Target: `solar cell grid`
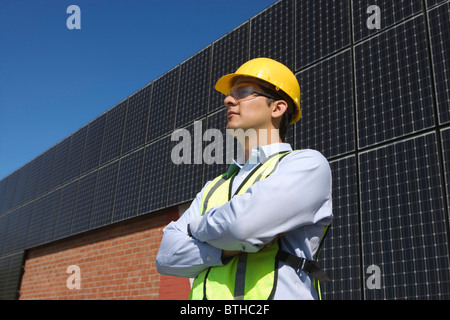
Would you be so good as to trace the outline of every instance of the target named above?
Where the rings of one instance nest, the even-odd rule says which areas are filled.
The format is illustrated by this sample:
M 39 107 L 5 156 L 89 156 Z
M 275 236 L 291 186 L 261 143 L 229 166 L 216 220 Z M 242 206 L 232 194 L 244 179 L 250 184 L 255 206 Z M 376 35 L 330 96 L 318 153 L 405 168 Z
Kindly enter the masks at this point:
M 23 259 L 24 257 L 24 251 L 22 251 L 11 255 L 0 258 L 0 300 L 12 300 L 17 299 L 18 295 L 20 277 L 21 277 Z
M 20 208 L 12 211 L 8 214 L 7 213 L 8 219 L 4 222 L 7 222 L 6 232 L 4 240 L 3 249 L 4 253 L 9 253 L 13 252 L 15 248 L 15 244 L 17 240 L 16 233 L 18 223 Z
M 89 124 L 88 129 L 84 151 L 81 171 L 80 174 L 82 174 L 95 168 L 99 165 L 99 161 L 103 138 L 106 119 L 106 114 L 103 114 Z
M 126 116 L 128 100 L 124 100 L 116 106 L 107 112 L 107 116 L 106 120 L 105 129 L 102 145 L 102 149 L 100 159 L 100 165 L 104 164 L 120 156 L 121 152 L 122 143 L 123 135 L 123 130 Z
M 357 42 L 363 39 L 385 30 L 393 25 L 413 16 L 413 15 L 421 13 L 422 9 L 422 0 L 414 0 L 410 1 L 396 0 L 387 1 L 379 0 L 359 0 L 357 1 L 352 1 L 353 18 L 354 28 L 353 26 L 354 36 L 354 41 Z M 367 12 L 369 7 L 375 5 L 380 8 L 381 20 L 381 29 L 369 29 L 367 26 L 367 20 L 374 15 L 374 11 Z
M 296 48 L 296 70 L 300 69 L 317 60 L 325 57 L 351 44 L 350 15 L 350 1 L 346 0 L 334 1 L 298 0 L 295 2 L 296 10 L 295 8 L 296 16 L 295 20 L 296 28 L 295 40 Z
M 250 58 L 265 57 L 274 59 L 284 64 L 293 71 L 294 69 L 294 16 L 295 12 L 294 7 L 294 1 L 289 0 L 287 1 L 279 1 L 267 9 L 250 20 L 251 27 L 250 44 Z
M 24 234 L 24 238 L 22 243 L 18 244 L 16 249 L 21 250 L 35 246 L 39 243 L 39 239 L 45 213 L 46 197 L 44 196 L 28 204 L 22 208 L 21 213 L 21 221 L 18 225 L 22 224 L 22 230 L 17 232 Z
M 56 146 L 54 161 L 51 177 L 50 181 L 49 190 L 51 190 L 56 187 L 61 185 L 63 183 L 68 155 L 71 142 L 72 136 L 65 139 Z M 81 157 L 80 159 L 80 165 L 81 163 Z
M 7 214 L 5 214 L 1 216 L 0 217 L 0 257 L 6 254 L 8 248 L 5 247 L 5 245 L 7 233 L 9 221 L 9 216 L 10 218 L 11 213 Z
M 37 182 L 38 182 L 39 172 L 41 161 L 41 157 L 38 157 L 30 162 L 30 163 L 26 165 L 29 166 L 29 170 L 25 189 L 23 198 L 23 202 L 26 202 L 30 200 L 35 197 Z M 10 188 L 7 184 L 8 189 Z M 6 197 L 6 193 L 5 196 Z M 6 202 L 6 198 L 5 199 Z
M 92 203 L 93 197 L 95 193 L 95 188 L 97 176 L 98 171 L 94 171 L 86 176 L 82 177 L 79 181 L 77 196 L 75 201 L 72 222 L 70 235 L 86 231 L 89 229 L 91 211 L 92 207 Z
M 63 187 L 62 191 L 61 200 L 58 211 L 54 233 L 53 240 L 60 239 L 69 236 L 71 227 L 73 210 L 74 204 L 76 199 L 78 180 L 74 180 L 74 181 Z
M 365 147 L 433 127 L 435 124 L 434 120 L 433 101 L 428 55 L 426 30 L 423 16 L 418 16 L 370 39 L 360 44 L 355 47 L 356 79 L 356 96 L 357 102 L 359 148 Z
M 137 207 L 139 196 L 141 177 L 142 171 L 143 153 L 144 149 L 141 149 L 121 159 L 120 161 L 117 185 L 114 204 L 113 221 L 115 222 L 127 219 L 137 215 Z
M 167 204 L 168 180 L 171 163 L 170 154 L 170 137 L 165 137 L 148 145 L 145 149 L 141 187 L 138 214 L 140 215 L 144 214 L 165 208 Z
M 37 241 L 38 244 L 43 244 L 52 240 L 55 227 L 60 200 L 61 192 L 62 188 L 60 188 L 51 193 L 46 196 L 45 209 L 45 213 L 42 220 L 41 230 L 39 234 L 39 238 Z
M 296 134 L 295 148 L 300 149 L 311 148 L 320 151 L 328 158 L 344 154 L 355 150 L 353 87 L 351 64 L 351 51 L 347 50 L 338 55 L 323 61 L 301 72 L 297 76 L 302 91 L 301 104 L 303 115 L 301 119 L 295 126 Z
M 211 45 L 193 56 L 180 65 L 180 85 L 178 95 L 178 101 L 175 115 L 176 117 L 176 128 L 181 127 L 203 116 L 208 111 L 210 72 Z
M 445 175 L 445 182 L 447 194 L 447 201 L 449 220 L 450 218 L 450 128 L 448 128 L 441 131 L 441 139 L 443 154 L 443 163 Z
M 438 108 L 439 116 L 439 120 L 441 124 L 450 123 L 450 109 L 449 105 L 450 97 L 450 47 L 449 43 L 450 35 L 450 2 L 449 2 L 429 11 L 430 40 L 432 55 L 432 59 L 434 67 L 434 75 Z
M 38 183 L 37 185 L 36 196 L 43 194 L 48 191 L 52 169 L 55 151 L 55 147 L 52 148 L 40 156 L 42 157 L 41 164 L 39 174 Z
M 247 22 L 226 35 L 213 44 L 212 53 L 211 81 L 210 84 L 210 96 L 209 111 L 210 113 L 215 111 L 223 106 L 224 95 L 214 89 L 215 83 L 224 75 L 235 72 L 240 66 L 248 60 L 249 50 L 249 22 Z
M 177 102 L 177 98 L 178 92 L 180 67 L 178 66 L 171 70 L 153 82 L 153 87 L 151 99 L 149 121 L 148 127 L 147 142 L 150 142 L 160 137 L 173 131 L 175 123 L 175 109 Z
M 381 290 L 365 290 L 365 294 L 368 299 L 391 299 L 395 298 L 426 299 L 449 298 L 442 289 L 442 283 L 449 283 L 448 240 L 445 228 L 445 214 L 442 201 L 443 191 L 440 184 L 440 172 L 435 133 L 431 133 L 376 149 L 360 154 L 360 172 L 362 227 L 362 235 L 365 271 L 370 265 L 376 265 L 381 269 L 382 277 Z
M 321 283 L 321 288 L 324 300 L 334 299 L 357 300 L 362 299 L 360 254 L 359 235 L 360 237 L 359 226 L 358 197 L 357 170 L 355 155 L 330 162 L 333 179 L 332 183 L 333 187 L 332 191 L 333 197 L 333 213 L 334 217 L 333 222 L 329 230 L 319 257 L 319 261 L 325 273 L 331 277 L 333 281 L 330 283 Z
M 209 164 L 205 163 L 204 170 L 203 184 L 213 179 L 219 175 L 227 171 L 229 165 L 236 154 L 238 154 L 233 151 L 237 148 L 227 148 L 226 141 L 226 126 L 227 122 L 226 115 L 226 108 L 221 108 L 223 109 L 208 116 L 207 121 L 207 128 L 211 135 L 211 136 L 205 135 L 205 146 L 204 150 L 216 160 L 214 163 Z M 221 139 L 215 136 L 218 131 L 209 131 L 213 129 L 221 131 Z M 218 138 L 217 143 L 218 148 L 214 148 L 216 140 Z M 227 156 L 227 151 L 230 154 Z M 233 145 L 235 143 L 233 138 Z M 211 148 L 207 147 L 211 145 Z M 223 155 L 220 158 L 219 155 Z
M 80 175 L 81 164 L 83 157 L 83 151 L 85 147 L 85 143 L 88 127 L 86 126 L 74 133 L 71 138 L 70 145 L 69 153 L 68 153 L 65 172 L 64 181 L 67 182 Z
M 430 8 L 436 5 L 441 4 L 445 2 L 448 2 L 448 0 L 426 0 L 427 9 L 428 8 Z
M 28 177 L 28 174 L 30 166 L 26 165 L 19 170 L 19 175 L 15 192 L 14 198 L 13 207 L 16 207 L 22 203 L 23 201 L 26 185 Z M 1 195 L 0 196 L 0 203 L 2 202 Z
M 5 193 L 4 202 L 4 211 L 8 211 L 13 208 L 15 193 L 20 172 L 16 171 L 7 177 L 6 180 L 7 189 Z
M 122 154 L 125 154 L 143 145 L 145 142 L 147 131 L 151 85 L 149 85 L 139 91 L 129 98 L 129 102 L 124 132 L 124 136 L 122 150 Z
M 202 187 L 202 171 L 203 167 L 202 160 L 202 152 L 204 144 L 203 145 L 202 139 L 204 131 L 204 121 L 199 121 L 181 130 L 188 130 L 180 137 L 174 136 L 174 141 L 171 142 L 171 155 L 172 153 L 178 158 L 185 158 L 187 163 L 176 164 L 171 161 L 170 164 L 171 168 L 170 171 L 169 184 L 168 207 L 192 200 Z M 186 144 L 184 144 L 185 139 L 186 137 L 187 148 L 180 148 Z M 184 152 L 190 153 L 190 156 L 185 156 Z
M 106 225 L 110 223 L 112 219 L 112 214 L 117 178 L 119 161 L 115 161 L 100 169 L 99 170 L 96 185 L 96 189 L 93 202 L 89 228 L 92 229 Z

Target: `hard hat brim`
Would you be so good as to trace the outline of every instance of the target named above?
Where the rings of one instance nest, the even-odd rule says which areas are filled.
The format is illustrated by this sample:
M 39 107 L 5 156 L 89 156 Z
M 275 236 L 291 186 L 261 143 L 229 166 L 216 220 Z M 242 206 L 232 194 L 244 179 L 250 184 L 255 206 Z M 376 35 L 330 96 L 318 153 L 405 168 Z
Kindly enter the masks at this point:
M 240 75 L 238 74 L 232 73 L 234 74 L 229 74 L 222 77 L 216 82 L 215 89 L 221 93 L 225 95 L 228 95 L 230 92 L 234 82 L 234 79 Z

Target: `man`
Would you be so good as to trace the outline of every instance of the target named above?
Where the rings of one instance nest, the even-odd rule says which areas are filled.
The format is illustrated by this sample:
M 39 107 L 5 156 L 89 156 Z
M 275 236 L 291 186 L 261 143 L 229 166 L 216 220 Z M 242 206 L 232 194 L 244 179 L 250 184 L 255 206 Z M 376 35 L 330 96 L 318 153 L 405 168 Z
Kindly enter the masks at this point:
M 312 150 L 293 151 L 289 144 L 283 143 L 288 125 L 297 122 L 301 117 L 299 85 L 295 76 L 289 69 L 280 63 L 267 58 L 249 60 L 234 73 L 222 77 L 216 84 L 216 89 L 227 96 L 224 101 L 227 112 L 227 129 L 245 132 L 251 131 L 255 134 L 235 135 L 245 150 L 244 163 L 234 162 L 227 172 L 206 184 L 180 219 L 169 224 L 163 231 L 163 236 L 156 262 L 158 272 L 168 275 L 195 278 L 189 299 L 318 299 L 318 294 L 313 284 L 318 280 L 328 280 L 315 263 L 325 232 L 332 220 L 331 189 L 331 174 L 328 162 L 319 152 Z

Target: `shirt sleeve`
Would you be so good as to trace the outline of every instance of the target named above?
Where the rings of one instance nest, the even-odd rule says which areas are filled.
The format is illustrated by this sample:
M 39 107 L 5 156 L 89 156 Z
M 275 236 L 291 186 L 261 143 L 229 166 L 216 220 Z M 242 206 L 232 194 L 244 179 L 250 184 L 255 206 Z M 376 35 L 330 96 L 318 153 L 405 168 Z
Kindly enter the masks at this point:
M 240 250 L 248 252 L 255 252 L 259 251 L 259 246 L 269 242 L 278 235 L 304 226 L 322 223 L 326 225 L 330 223 L 332 218 L 331 203 L 331 172 L 328 162 L 319 152 L 312 150 L 302 150 L 294 152 L 287 156 L 280 162 L 276 171 L 267 178 L 252 185 L 244 194 L 235 196 L 224 205 L 212 208 L 203 216 L 196 217 L 190 224 L 190 229 L 193 236 L 200 241 L 224 250 Z
M 188 209 L 176 222 L 172 222 L 163 229 L 163 234 L 160 246 L 156 259 L 156 268 L 160 274 L 191 278 L 195 277 L 200 273 L 209 267 L 213 266 L 222 265 L 221 256 L 223 251 L 209 244 L 190 237 L 187 233 L 187 226 L 194 217 L 200 216 L 199 210 L 204 188 L 196 197 Z

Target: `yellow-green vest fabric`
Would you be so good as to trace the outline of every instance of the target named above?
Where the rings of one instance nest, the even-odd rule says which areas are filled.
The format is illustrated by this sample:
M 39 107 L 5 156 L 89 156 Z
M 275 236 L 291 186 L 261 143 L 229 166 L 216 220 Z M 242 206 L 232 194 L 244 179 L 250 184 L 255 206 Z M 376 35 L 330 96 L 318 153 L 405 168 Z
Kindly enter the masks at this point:
M 271 246 L 263 249 L 256 253 L 243 253 L 232 258 L 226 265 L 211 267 L 201 273 L 195 278 L 189 298 L 193 300 L 209 299 L 210 300 L 226 300 L 230 299 L 245 300 L 262 300 L 272 298 L 276 287 L 277 271 L 278 270 L 276 257 L 279 249 L 278 243 L 275 243 Z M 210 183 L 204 191 L 201 206 L 201 215 L 203 215 L 212 208 L 218 206 L 223 205 L 231 199 L 231 186 L 234 177 L 227 177 L 227 173 L 219 176 Z M 253 184 L 264 179 L 274 171 L 282 157 L 289 153 L 282 153 L 274 155 L 261 164 L 256 167 L 239 187 L 235 194 L 237 195 L 245 193 Z

